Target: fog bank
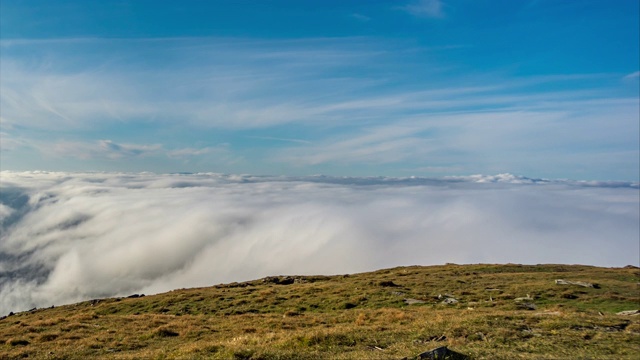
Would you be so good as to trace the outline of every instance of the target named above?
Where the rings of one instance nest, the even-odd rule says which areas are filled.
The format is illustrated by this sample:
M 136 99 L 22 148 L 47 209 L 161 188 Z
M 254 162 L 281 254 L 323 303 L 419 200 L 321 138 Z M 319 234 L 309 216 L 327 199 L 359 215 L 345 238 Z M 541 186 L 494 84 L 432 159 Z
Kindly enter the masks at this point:
M 403 265 L 424 265 L 453 263 L 576 263 L 603 266 L 639 265 L 640 199 L 637 183 L 529 179 L 510 175 L 457 177 L 437 179 L 411 178 L 274 177 L 212 174 L 167 174 L 7 172 L 1 172 L 0 211 L 0 314 L 102 297 L 161 292 L 177 288 L 204 286 L 281 274 L 330 274 L 358 272 Z

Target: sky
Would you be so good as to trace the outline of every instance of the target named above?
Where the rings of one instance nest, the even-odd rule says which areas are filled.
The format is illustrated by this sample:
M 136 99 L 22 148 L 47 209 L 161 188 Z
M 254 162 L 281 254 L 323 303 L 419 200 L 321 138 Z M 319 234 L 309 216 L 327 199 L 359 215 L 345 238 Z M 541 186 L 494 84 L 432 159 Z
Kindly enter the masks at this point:
M 533 0 L 289 1 L 83 1 L 3 0 L 0 4 L 0 169 L 19 171 L 211 172 L 239 174 L 429 177 L 511 173 L 534 178 L 639 181 L 640 12 L 638 0 L 594 1 Z
M 199 287 L 278 275 L 345 274 L 400 266 L 457 263 L 583 264 L 601 266 L 640 265 L 640 201 L 638 183 L 531 179 L 512 175 L 477 175 L 434 179 L 422 178 L 227 175 L 215 173 L 175 174 L 96 172 L 23 172 L 3 171 L 0 205 L 0 316 L 8 313 L 99 298 L 163 292 L 178 288 Z
M 102 297 L 119 296 L 254 279 L 268 275 L 350 273 L 404 265 L 456 263 L 576 263 L 601 266 L 640 265 L 640 3 L 636 0 L 595 1 L 541 0 L 263 1 L 1 0 L 0 13 L 0 314 Z

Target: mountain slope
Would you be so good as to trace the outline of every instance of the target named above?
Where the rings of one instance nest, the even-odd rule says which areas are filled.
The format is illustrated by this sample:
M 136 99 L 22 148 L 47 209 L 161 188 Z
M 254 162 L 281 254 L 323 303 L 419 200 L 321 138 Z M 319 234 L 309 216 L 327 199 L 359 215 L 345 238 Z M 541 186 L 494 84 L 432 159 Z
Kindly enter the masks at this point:
M 0 320 L 0 358 L 85 358 L 89 357 L 140 358 L 308 359 L 317 358 L 391 359 L 410 358 L 421 352 L 444 345 L 473 358 L 635 358 L 640 351 L 640 316 L 615 314 L 622 311 L 640 309 L 640 270 L 634 267 L 604 268 L 575 265 L 448 265 L 403 267 L 343 276 L 278 276 L 242 283 L 223 284 L 207 288 L 183 289 L 157 295 L 93 300 L 75 304 L 14 314 Z M 559 279 L 581 284 L 556 284 Z

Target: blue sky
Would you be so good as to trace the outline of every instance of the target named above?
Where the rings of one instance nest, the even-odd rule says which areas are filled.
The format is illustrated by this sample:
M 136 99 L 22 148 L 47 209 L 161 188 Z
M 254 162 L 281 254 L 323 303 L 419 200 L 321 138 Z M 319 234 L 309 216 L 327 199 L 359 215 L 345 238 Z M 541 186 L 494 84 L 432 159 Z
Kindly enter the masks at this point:
M 637 0 L 593 1 L 482 1 L 478 0 L 368 1 L 34 1 L 2 0 L 0 11 L 0 165 L 2 170 L 209 172 L 304 175 L 317 173 L 356 176 L 431 176 L 512 173 L 533 177 L 639 181 L 640 158 L 639 4 Z

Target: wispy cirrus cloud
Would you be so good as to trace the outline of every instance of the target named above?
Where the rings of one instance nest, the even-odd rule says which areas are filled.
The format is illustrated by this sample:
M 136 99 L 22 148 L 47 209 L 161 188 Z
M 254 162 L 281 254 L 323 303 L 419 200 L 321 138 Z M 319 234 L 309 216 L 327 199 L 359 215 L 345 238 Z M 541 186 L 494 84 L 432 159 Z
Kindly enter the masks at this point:
M 38 129 L 55 129 L 62 126 L 68 129 L 86 129 L 97 125 L 147 121 L 159 124 L 173 123 L 178 119 L 190 126 L 239 129 L 260 128 L 292 123 L 322 123 L 342 121 L 335 113 L 340 110 L 331 106 L 362 98 L 379 97 L 377 88 L 389 80 L 372 75 L 371 70 L 392 59 L 396 45 L 382 45 L 373 39 L 364 38 L 288 40 L 272 41 L 215 39 L 193 40 L 186 39 L 162 39 L 112 40 L 90 39 L 59 44 L 22 42 L 5 44 L 3 55 L 3 77 L 0 94 L 5 122 Z M 28 63 L 13 57 L 13 52 L 24 48 L 33 49 L 36 60 Z M 96 51 L 97 55 L 77 60 L 81 63 L 74 63 L 74 56 L 65 52 L 75 52 L 79 48 L 87 52 Z M 38 56 L 38 45 L 47 48 L 56 46 L 46 61 Z M 141 51 L 146 51 L 158 61 L 151 70 Z M 180 53 L 179 59 L 166 60 L 170 51 Z M 140 53 L 131 50 L 132 44 L 140 48 Z
M 262 136 L 248 136 L 248 138 L 258 139 L 265 140 L 271 140 L 281 142 L 297 143 L 304 144 L 309 144 L 312 142 L 310 141 L 301 139 L 285 138 L 278 137 Z
M 589 81 L 593 75 L 542 76 L 518 80 L 492 79 L 490 87 L 483 78 L 462 81 L 454 86 L 437 84 L 432 88 L 419 91 L 385 86 L 394 79 L 381 78 L 369 71 L 392 58 L 393 47 L 373 43 L 368 39 L 317 40 L 317 48 L 293 41 L 271 42 L 267 41 L 230 43 L 224 39 L 212 39 L 208 42 L 193 44 L 187 39 L 106 41 L 117 48 L 131 42 L 154 53 L 159 60 L 165 57 L 168 48 L 183 52 L 177 64 L 160 62 L 156 69 L 148 70 L 134 52 L 120 55 L 131 59 L 129 64 L 110 53 L 98 63 L 66 69 L 68 58 L 55 59 L 51 64 L 27 65 L 3 54 L 3 77 L 0 92 L 4 126 L 19 125 L 24 129 L 53 130 L 61 128 L 80 131 L 98 126 L 116 126 L 145 122 L 160 126 L 181 123 L 191 128 L 260 129 L 291 124 L 326 127 L 362 120 L 369 124 L 418 112 L 427 113 L 457 111 L 473 107 L 527 106 L 542 97 L 553 103 L 562 98 L 580 97 L 580 91 L 522 91 L 523 88 L 545 84 Z M 99 39 L 85 42 L 71 42 L 71 48 L 105 46 Z M 326 76 L 328 72 L 349 72 L 349 76 Z M 425 51 L 449 51 L 446 47 L 438 50 L 430 49 Z M 157 49 L 157 43 L 168 46 Z M 32 47 L 29 42 L 19 47 Z M 163 71 L 163 67 L 170 67 L 172 71 Z M 191 66 L 181 66 L 181 60 Z M 605 92 L 601 91 L 594 96 L 602 96 Z M 438 70 L 432 70 L 437 79 Z
M 371 18 L 368 16 L 358 13 L 354 13 L 350 15 L 353 18 L 361 22 L 367 22 L 371 21 Z
M 52 148 L 51 135 L 60 140 L 53 151 L 60 156 L 113 159 L 131 159 L 156 156 L 176 160 L 207 156 L 233 163 L 242 156 L 233 152 L 240 143 L 255 163 L 265 164 L 265 169 L 288 167 L 290 163 L 310 174 L 322 171 L 313 167 L 334 162 L 344 165 L 385 164 L 400 169 L 409 167 L 401 162 L 420 160 L 410 168 L 453 167 L 474 171 L 465 164 L 492 161 L 492 171 L 520 171 L 526 174 L 530 169 L 504 168 L 504 163 L 523 165 L 515 156 L 504 162 L 509 153 L 532 157 L 541 150 L 535 138 L 550 146 L 565 149 L 557 159 L 575 155 L 581 158 L 575 169 L 585 168 L 589 155 L 598 158 L 610 153 L 612 163 L 622 161 L 615 153 L 632 154 L 622 159 L 627 166 L 606 168 L 613 175 L 636 166 L 637 140 L 628 140 L 637 125 L 638 97 L 629 97 L 610 84 L 620 84 L 618 73 L 576 74 L 551 74 L 523 77 L 470 73 L 421 61 L 412 69 L 408 63 L 399 74 L 393 65 L 420 52 L 439 54 L 451 51 L 472 51 L 474 47 L 438 46 L 424 48 L 364 38 L 282 40 L 165 38 L 161 39 L 78 39 L 67 42 L 41 40 L 3 43 L 0 97 L 3 130 L 13 142 L 6 142 L 16 149 L 18 139 L 47 154 Z M 119 132 L 136 133 L 140 145 L 118 147 Z M 96 129 L 105 130 L 115 142 L 101 144 L 81 139 L 96 138 Z M 401 75 L 412 72 L 429 74 L 429 83 L 415 83 Z M 16 54 L 29 49 L 33 61 L 21 61 Z M 229 143 L 223 155 L 217 144 Z M 594 150 L 583 152 L 589 143 Z M 247 142 L 251 137 L 265 141 Z M 225 168 L 229 172 L 246 170 Z M 152 144 L 166 144 L 160 149 Z M 79 58 L 76 53 L 89 54 Z
M 575 149 L 555 155 L 555 161 L 582 166 L 605 165 L 601 160 L 608 156 L 626 164 L 617 168 L 624 169 L 633 168 L 639 157 L 636 147 L 638 129 L 637 116 L 640 106 L 637 99 L 621 99 L 595 100 L 588 96 L 584 98 L 543 96 L 524 105 L 520 98 L 527 95 L 508 96 L 485 94 L 476 94 L 477 96 L 455 100 L 459 102 L 493 104 L 484 111 L 444 111 L 452 105 L 445 99 L 441 105 L 434 101 L 433 107 L 443 107 L 443 111 L 435 111 L 431 114 L 407 115 L 390 124 L 383 124 L 353 132 L 348 135 L 336 134 L 310 144 L 302 144 L 283 149 L 276 155 L 280 161 L 295 163 L 300 165 L 337 163 L 345 165 L 356 163 L 379 164 L 399 162 L 411 163 L 424 169 L 445 168 L 454 168 L 463 173 L 476 172 L 486 166 L 498 172 L 510 169 L 527 172 L 526 163 L 540 161 L 539 154 L 558 149 Z M 610 117 L 612 108 L 617 108 L 617 119 L 613 123 L 602 120 Z M 597 143 L 603 146 L 597 150 L 589 149 L 585 144 Z M 534 153 L 530 153 L 532 148 L 539 149 Z M 628 151 L 622 156 L 621 149 Z
M 239 161 L 240 157 L 232 152 L 229 148 L 229 144 L 221 144 L 217 146 L 210 146 L 198 148 L 180 148 L 168 150 L 167 149 L 166 154 L 169 158 L 186 159 L 202 157 L 215 157 L 219 161 L 224 161 L 230 163 Z
M 118 143 L 111 140 L 99 140 L 92 142 L 70 141 L 60 141 L 52 143 L 39 143 L 35 145 L 43 154 L 54 154 L 55 156 L 72 157 L 80 159 L 109 159 L 114 160 L 128 158 L 161 157 L 165 157 L 179 159 L 186 159 L 204 156 L 215 156 L 218 158 L 223 157 L 229 160 L 233 157 L 225 143 L 215 147 L 189 148 L 180 148 L 166 149 L 162 144 L 142 144 Z
M 185 157 L 196 156 L 200 155 L 209 154 L 219 149 L 209 147 L 205 147 L 203 148 L 186 148 L 168 151 L 167 154 L 171 157 Z
M 0 131 L 0 151 L 6 152 L 21 148 L 27 146 L 27 141 L 14 137 L 9 133 L 4 131 Z
M 100 140 L 98 143 L 101 150 L 106 153 L 109 157 L 113 158 L 130 157 L 135 157 L 144 156 L 158 151 L 161 147 L 161 145 L 145 145 L 123 144 L 116 143 L 110 140 Z
M 433 150 L 429 139 L 418 136 L 421 131 L 418 127 L 407 124 L 397 124 L 369 129 L 358 134 L 349 136 L 339 135 L 314 144 L 300 146 L 282 151 L 280 155 L 280 161 L 296 163 L 300 165 L 309 164 L 314 165 L 333 162 L 344 164 L 356 163 L 383 164 L 424 156 Z
M 633 72 L 624 76 L 624 79 L 635 79 L 640 78 L 640 71 L 636 71 L 634 72 Z
M 54 143 L 51 149 L 55 153 L 60 156 L 76 157 L 82 159 L 101 158 L 115 159 L 137 157 L 143 157 L 159 153 L 163 147 L 159 144 L 145 145 L 117 143 L 110 140 L 100 140 L 95 142 L 78 142 L 62 141 Z M 43 150 L 48 150 L 46 145 L 40 144 Z
M 421 17 L 434 18 L 443 18 L 445 15 L 442 0 L 418 0 L 405 5 L 402 9 L 411 14 L 415 16 Z

